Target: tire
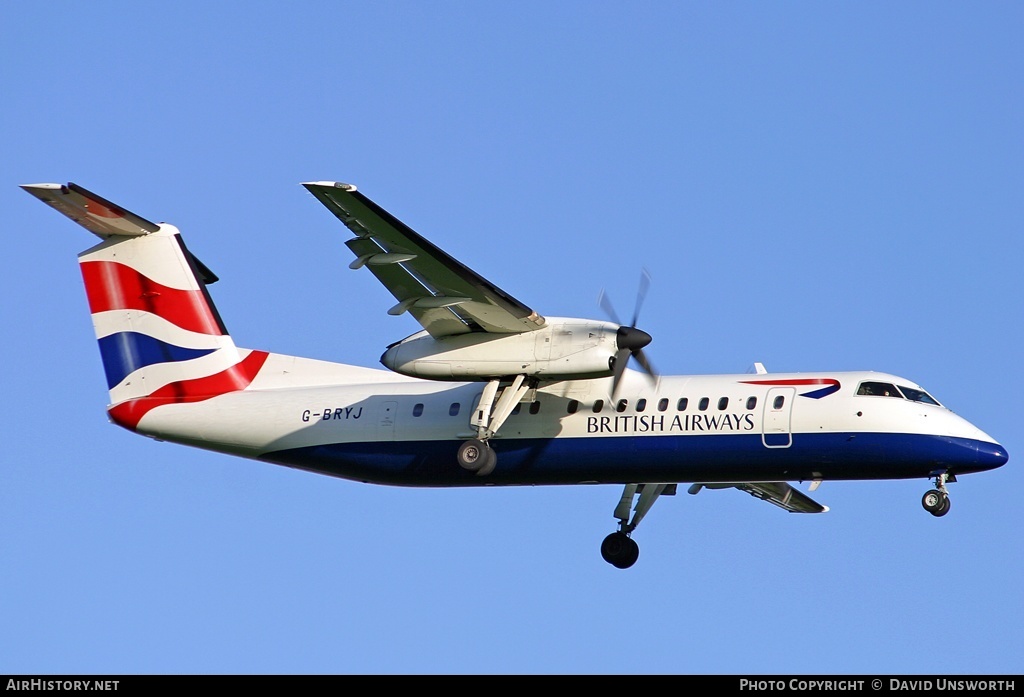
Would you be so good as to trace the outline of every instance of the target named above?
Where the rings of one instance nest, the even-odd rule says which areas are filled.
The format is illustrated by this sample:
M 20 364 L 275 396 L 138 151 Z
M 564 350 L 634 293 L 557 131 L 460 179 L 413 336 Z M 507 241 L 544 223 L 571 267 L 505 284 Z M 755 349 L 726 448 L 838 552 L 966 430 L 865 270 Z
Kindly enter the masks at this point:
M 622 532 L 616 532 L 607 536 L 601 544 L 601 554 L 605 561 L 619 569 L 629 568 L 635 563 L 639 555 L 638 544 Z
M 494 471 L 497 461 L 497 453 L 488 446 L 485 446 L 483 459 L 483 463 L 476 472 L 477 476 L 488 476 Z
M 922 498 L 922 505 L 926 511 L 934 515 L 941 515 L 940 512 L 948 499 L 942 492 L 936 489 L 931 489 Z
M 634 565 L 639 556 L 639 545 L 631 538 L 627 541 L 629 542 L 627 552 L 622 562 L 622 565 L 617 568 L 628 568 Z
M 477 471 L 486 464 L 486 453 L 489 449 L 485 443 L 477 439 L 472 439 L 464 442 L 458 449 L 457 459 L 460 466 L 465 469 L 473 472 Z

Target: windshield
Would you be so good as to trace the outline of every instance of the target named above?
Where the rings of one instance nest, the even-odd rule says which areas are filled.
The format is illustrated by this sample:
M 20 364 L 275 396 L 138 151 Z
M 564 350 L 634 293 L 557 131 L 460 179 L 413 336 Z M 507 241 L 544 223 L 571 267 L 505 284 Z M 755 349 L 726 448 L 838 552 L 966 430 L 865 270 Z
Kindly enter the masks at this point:
M 939 406 L 942 406 L 925 391 L 905 386 L 900 386 L 899 389 L 905 395 L 907 399 L 917 402 Z
M 900 394 L 894 385 L 888 383 L 878 382 L 864 382 L 858 387 L 857 395 L 879 396 L 892 397 L 901 398 Z
M 890 383 L 871 381 L 860 383 L 856 395 L 878 396 L 902 398 L 921 403 L 939 406 L 942 405 L 923 390 L 906 386 L 897 386 Z

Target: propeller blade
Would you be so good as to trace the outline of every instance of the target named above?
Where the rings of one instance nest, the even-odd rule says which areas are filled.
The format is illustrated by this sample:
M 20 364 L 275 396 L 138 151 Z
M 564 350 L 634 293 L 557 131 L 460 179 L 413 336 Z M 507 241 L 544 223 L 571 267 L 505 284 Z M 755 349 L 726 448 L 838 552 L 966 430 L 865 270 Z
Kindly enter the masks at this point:
M 602 290 L 598 298 L 599 305 L 614 323 L 621 325 L 621 323 L 609 299 L 604 290 Z
M 642 350 L 637 350 L 632 355 L 652 382 L 656 382 L 658 377 L 657 373 Z
M 599 305 L 610 319 L 616 324 L 620 325 L 616 335 L 616 345 L 617 349 L 614 359 L 611 392 L 612 400 L 616 399 L 617 391 L 628 364 L 630 357 L 635 358 L 643 372 L 653 381 L 657 381 L 657 374 L 642 349 L 652 342 L 652 336 L 636 327 L 641 309 L 651 284 L 651 277 L 647 269 L 642 269 L 632 321 L 628 326 L 622 324 L 607 294 L 602 290 L 598 299 Z
M 631 353 L 630 349 L 626 348 L 621 348 L 616 354 L 614 360 L 612 381 L 611 396 L 614 401 L 621 379 L 625 372 L 629 357 Z
M 638 321 L 640 310 L 651 283 L 651 278 L 649 273 L 646 269 L 642 269 L 635 308 L 631 326 L 636 327 Z

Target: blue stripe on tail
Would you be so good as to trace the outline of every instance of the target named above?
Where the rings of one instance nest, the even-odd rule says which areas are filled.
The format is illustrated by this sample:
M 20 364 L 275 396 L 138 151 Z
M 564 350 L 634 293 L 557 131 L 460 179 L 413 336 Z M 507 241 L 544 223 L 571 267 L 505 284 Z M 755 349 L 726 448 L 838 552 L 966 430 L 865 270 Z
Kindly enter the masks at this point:
M 148 335 L 136 332 L 120 332 L 99 339 L 100 350 L 109 389 L 117 385 L 129 374 L 143 367 L 159 363 L 186 361 L 207 355 L 218 349 L 192 349 L 167 343 Z

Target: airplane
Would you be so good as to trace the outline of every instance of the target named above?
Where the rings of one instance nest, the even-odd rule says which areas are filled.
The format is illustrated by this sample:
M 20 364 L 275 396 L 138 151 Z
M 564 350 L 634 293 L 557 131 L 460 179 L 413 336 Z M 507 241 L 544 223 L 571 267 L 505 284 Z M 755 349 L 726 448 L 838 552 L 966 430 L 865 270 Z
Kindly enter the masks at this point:
M 144 436 L 360 482 L 415 487 L 613 484 L 624 487 L 612 514 L 618 522 L 600 545 L 603 559 L 620 570 L 633 566 L 640 553 L 632 534 L 658 498 L 688 484 L 688 494 L 733 487 L 792 513 L 821 513 L 828 510 L 792 484 L 808 482 L 811 493 L 824 481 L 922 479 L 935 482 L 922 498 L 923 508 L 938 518 L 951 510 L 947 485 L 961 475 L 995 469 L 1008 461 L 1007 449 L 908 379 L 881 372 L 770 373 L 758 362 L 753 372 L 731 375 L 657 375 L 644 351 L 653 338 L 635 325 L 650 279 L 643 277 L 632 321 L 621 323 L 605 295 L 599 302 L 611 320 L 542 316 L 425 239 L 350 184 L 318 180 L 302 185 L 352 233 L 345 243 L 354 255 L 350 268 L 368 270 L 397 300 L 387 314 L 412 316 L 423 329 L 385 347 L 382 370 L 236 347 L 207 289 L 218 278 L 189 250 L 176 226 L 147 220 L 73 183 L 22 185 L 23 189 L 101 238 L 78 256 L 109 392 L 108 418 L 115 424 Z

